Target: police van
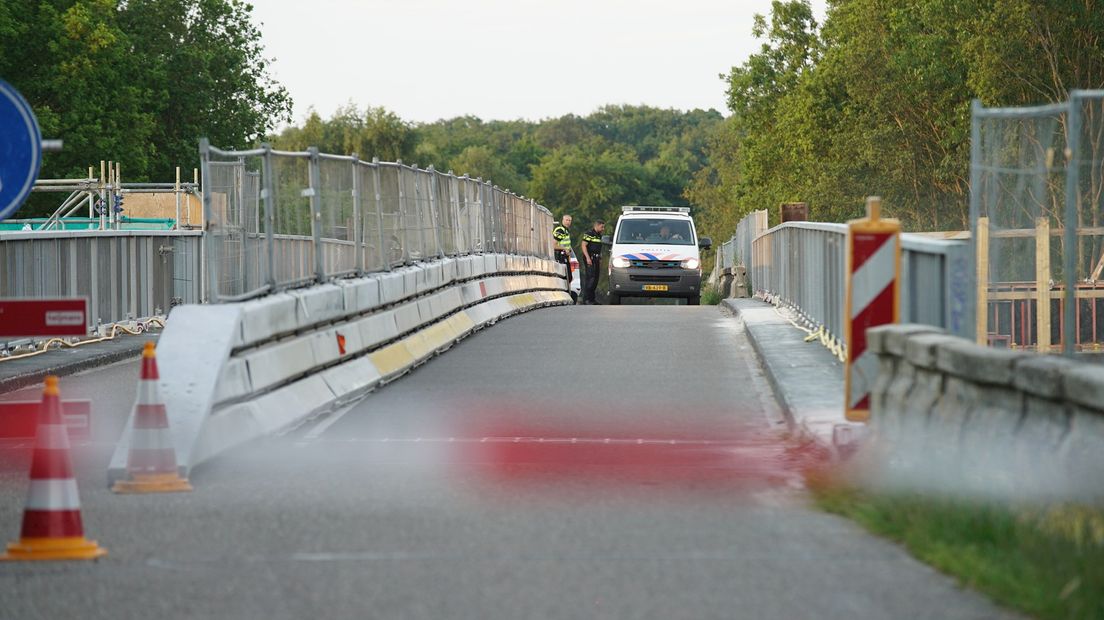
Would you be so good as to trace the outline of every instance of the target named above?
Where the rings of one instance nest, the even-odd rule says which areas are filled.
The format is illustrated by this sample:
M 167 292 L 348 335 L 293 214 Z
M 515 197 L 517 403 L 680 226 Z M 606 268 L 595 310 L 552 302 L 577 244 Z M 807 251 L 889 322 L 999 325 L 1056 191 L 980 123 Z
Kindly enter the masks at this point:
M 698 238 L 689 207 L 623 206 L 612 237 L 603 237 L 603 242 L 611 246 L 609 265 L 609 304 L 618 305 L 624 297 L 683 298 L 691 305 L 700 304 L 701 270 L 700 250 L 711 248 L 711 239 L 704 237 Z

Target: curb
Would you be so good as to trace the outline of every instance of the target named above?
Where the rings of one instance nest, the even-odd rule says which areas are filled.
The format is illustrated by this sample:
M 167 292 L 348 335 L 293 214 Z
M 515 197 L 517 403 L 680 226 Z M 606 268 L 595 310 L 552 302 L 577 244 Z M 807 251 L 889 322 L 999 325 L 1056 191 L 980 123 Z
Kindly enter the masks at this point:
M 124 336 L 133 342 L 127 346 L 119 349 L 83 359 L 69 361 L 51 360 L 44 366 L 33 370 L 10 376 L 0 377 L 0 395 L 39 384 L 49 375 L 66 376 L 140 356 L 145 344 L 149 339 L 144 333 L 142 337 Z M 160 332 L 151 332 L 147 335 L 153 335 L 155 341 Z M 44 353 L 43 357 L 49 357 L 51 353 Z M 0 362 L 0 371 L 4 368 Z M 96 347 L 95 343 L 87 346 Z
M 745 329 L 745 333 L 762 365 L 770 385 L 791 432 L 808 433 L 808 429 L 800 428 L 795 418 L 792 400 L 782 388 L 771 366 L 765 362 L 766 355 L 764 349 L 753 330 Z M 731 298 L 721 300 L 721 305 L 733 313 L 734 317 L 747 324 L 742 315 L 741 310 Z
M 723 299 L 721 305 L 734 314 L 735 318 L 742 321 L 745 326 L 745 333 L 759 359 L 770 386 L 791 431 L 802 439 L 814 442 L 835 456 L 842 445 L 850 442 L 852 424 L 844 420 L 840 406 L 838 421 L 832 416 L 823 416 L 820 412 L 834 409 L 816 401 L 800 402 L 800 390 L 789 388 L 777 371 L 778 354 L 768 350 L 768 343 L 761 341 L 761 337 L 749 322 L 739 304 L 762 303 L 754 299 Z M 841 403 L 843 386 L 841 376 L 838 385 Z M 802 343 L 812 347 L 820 346 L 814 343 Z M 836 387 L 833 381 L 832 388 Z

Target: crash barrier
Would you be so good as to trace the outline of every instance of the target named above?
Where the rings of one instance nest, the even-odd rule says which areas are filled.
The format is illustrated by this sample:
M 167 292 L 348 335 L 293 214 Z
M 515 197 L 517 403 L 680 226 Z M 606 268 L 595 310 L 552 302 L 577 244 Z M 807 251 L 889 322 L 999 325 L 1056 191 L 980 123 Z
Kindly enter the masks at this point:
M 266 145 L 250 151 L 225 151 L 200 141 L 204 208 L 208 233 L 205 238 L 210 297 L 211 301 L 236 301 L 337 278 L 391 270 L 403 265 L 484 253 L 508 254 L 552 258 L 552 215 L 544 206 L 485 181 L 394 162 L 362 161 L 357 156 L 323 154 L 313 147 L 304 152 L 275 151 Z
M 980 498 L 995 495 L 1002 497 L 1104 499 L 1104 388 L 1104 366 L 1038 354 L 986 348 L 926 325 L 904 324 L 873 328 L 867 332 L 869 349 L 879 354 L 879 374 L 871 393 L 871 428 L 874 448 L 886 456 L 871 473 L 884 482 L 942 490 L 960 491 Z
M 768 229 L 768 214 L 766 210 L 758 210 L 749 214 L 738 223 L 735 234 L 727 241 L 723 242 L 716 253 L 714 273 L 721 287 L 721 291 L 724 297 L 746 297 L 748 290 L 747 273 L 751 264 L 752 246 L 754 239 Z
M 280 432 L 363 394 L 411 369 L 475 330 L 510 315 L 538 307 L 570 303 L 563 266 L 550 259 L 506 254 L 488 254 L 451 258 L 364 277 L 345 279 L 238 303 L 177 306 L 159 340 L 160 392 L 165 402 L 181 474 L 186 476 L 192 467 L 236 445 L 261 436 Z M 128 424 L 108 469 L 111 484 L 125 474 L 132 423 Z
M 202 302 L 201 231 L 88 230 L 84 231 L 17 232 L 0 232 L 0 298 L 83 297 L 88 299 L 89 333 L 95 331 L 98 326 L 165 315 L 174 304 Z
M 763 232 L 753 242 L 750 272 L 751 285 L 756 295 L 770 302 L 792 308 L 807 328 L 818 333 L 828 348 L 847 354 L 843 346 L 847 224 L 788 222 Z M 973 265 L 969 243 L 931 238 L 922 234 L 902 234 L 902 245 L 900 317 L 902 321 L 936 326 L 963 337 L 973 338 L 975 297 L 971 276 Z

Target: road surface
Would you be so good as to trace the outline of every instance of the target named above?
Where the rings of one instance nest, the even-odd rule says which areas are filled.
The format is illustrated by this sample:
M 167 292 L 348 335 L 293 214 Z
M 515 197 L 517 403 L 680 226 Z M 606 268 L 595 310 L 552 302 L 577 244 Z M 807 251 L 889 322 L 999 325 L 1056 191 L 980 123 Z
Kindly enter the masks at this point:
M 94 440 L 76 449 L 87 534 L 108 548 L 110 555 L 99 563 L 0 564 L 0 617 L 446 618 L 994 618 L 1006 613 L 848 521 L 815 510 L 803 489 L 801 468 L 815 462 L 815 454 L 787 438 L 782 418 L 738 321 L 709 306 L 602 306 L 546 309 L 511 318 L 462 342 L 447 353 L 342 411 L 278 437 L 256 442 L 199 467 L 193 474 L 195 493 L 160 496 L 114 496 L 104 486 L 112 439 L 133 397 L 138 365 L 122 364 L 63 380 L 63 396 L 96 398 Z M 0 492 L 0 532 L 14 540 L 22 510 L 25 451 L 7 449 Z

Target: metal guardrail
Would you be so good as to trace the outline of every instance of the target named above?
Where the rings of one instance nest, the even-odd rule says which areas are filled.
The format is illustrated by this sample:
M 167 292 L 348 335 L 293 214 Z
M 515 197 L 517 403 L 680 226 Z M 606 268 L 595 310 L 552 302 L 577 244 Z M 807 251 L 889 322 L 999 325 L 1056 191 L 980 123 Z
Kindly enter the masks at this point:
M 203 186 L 202 191 L 208 234 L 205 238 L 211 302 L 240 300 L 331 278 L 389 270 L 404 264 L 476 253 L 492 252 L 552 257 L 552 213 L 542 205 L 481 180 L 398 163 L 359 160 L 356 156 L 324 155 L 313 148 L 305 152 L 282 152 L 267 147 L 246 151 L 226 151 L 211 146 L 203 139 L 200 146 Z
M 203 298 L 201 243 L 202 231 L 87 230 L 83 231 L 19 232 L 0 232 L 0 297 L 86 297 L 89 301 L 89 331 L 95 330 L 96 325 L 143 319 L 167 313 L 172 306 L 182 303 L 199 303 Z
M 758 295 L 772 297 L 793 308 L 813 329 L 823 327 L 833 339 L 843 339 L 844 328 L 846 224 L 806 222 L 789 222 L 765 231 L 754 239 L 749 271 L 753 288 Z M 934 239 L 918 234 L 902 234 L 901 321 L 928 324 L 944 328 L 950 333 L 971 338 L 974 322 L 974 291 L 972 279 L 972 254 L 968 242 Z
M 758 210 L 749 214 L 738 223 L 736 232 L 730 239 L 722 244 L 717 254 L 718 258 L 718 267 L 722 270 L 741 265 L 746 267 L 750 272 L 753 240 L 768 229 L 768 214 L 766 210 Z

